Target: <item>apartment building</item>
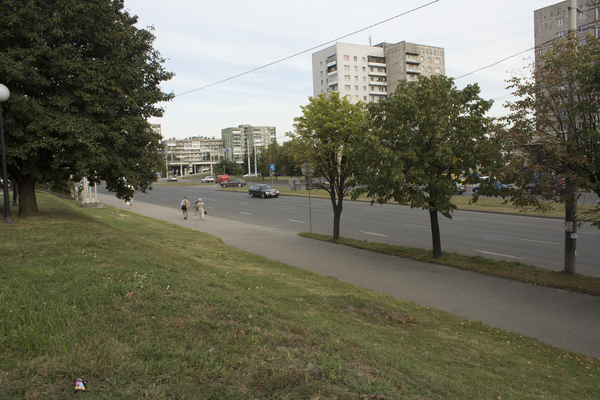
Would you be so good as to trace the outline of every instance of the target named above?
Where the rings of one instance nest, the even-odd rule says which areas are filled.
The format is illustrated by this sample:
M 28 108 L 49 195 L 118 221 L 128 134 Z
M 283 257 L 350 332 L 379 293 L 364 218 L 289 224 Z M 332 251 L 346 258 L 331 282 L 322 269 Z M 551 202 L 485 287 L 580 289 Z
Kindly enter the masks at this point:
M 536 59 L 547 51 L 552 48 L 552 40 L 566 37 L 569 29 L 568 22 L 568 14 L 569 0 L 539 9 L 534 11 L 534 29 L 536 52 Z M 577 32 L 579 45 L 583 45 L 586 41 L 585 36 L 590 33 L 597 37 L 599 33 L 600 9 L 600 0 L 577 0 Z
M 377 101 L 394 92 L 399 80 L 417 81 L 419 75 L 431 76 L 445 74 L 445 54 L 443 48 L 410 43 L 404 41 L 395 44 L 383 43 L 372 46 L 339 43 L 312 54 L 313 86 L 313 95 L 326 94 L 333 92 L 338 92 L 353 103 L 360 101 L 365 102 Z
M 232 160 L 238 162 L 243 162 L 247 154 L 252 154 L 254 148 L 259 153 L 263 146 L 267 147 L 272 143 L 276 141 L 276 127 L 262 126 L 240 125 L 237 127 L 232 127 L 226 128 L 221 131 L 224 149 L 228 153 L 227 157 Z
M 162 142 L 165 146 L 164 153 L 167 174 L 174 174 L 184 176 L 189 174 L 212 171 L 212 166 L 225 158 L 225 154 L 222 139 L 211 138 L 199 136 L 182 139 L 167 139 Z

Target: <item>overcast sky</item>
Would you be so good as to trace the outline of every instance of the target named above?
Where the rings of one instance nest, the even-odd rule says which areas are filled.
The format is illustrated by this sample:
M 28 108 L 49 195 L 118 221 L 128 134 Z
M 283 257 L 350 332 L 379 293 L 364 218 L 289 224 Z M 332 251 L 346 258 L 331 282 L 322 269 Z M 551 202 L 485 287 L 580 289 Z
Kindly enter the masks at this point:
M 297 1 L 275 0 L 231 1 L 171 0 L 167 2 L 155 0 L 125 0 L 125 8 L 139 17 L 138 28 L 153 27 L 156 38 L 154 46 L 166 60 L 165 68 L 177 74 L 171 81 L 162 83 L 162 91 L 175 93 L 175 99 L 165 104 L 165 117 L 150 122 L 162 124 L 163 137 L 180 139 L 194 136 L 221 137 L 221 129 L 245 124 L 276 127 L 279 143 L 286 141 L 285 133 L 293 130 L 293 119 L 301 114 L 300 106 L 307 104 L 312 92 L 311 54 L 332 45 L 335 41 L 363 45 L 406 41 L 445 48 L 446 75 L 457 79 L 456 84 L 460 89 L 468 84 L 479 83 L 482 98 L 495 100 L 490 116 L 502 116 L 506 113 L 502 105 L 510 97 L 505 80 L 532 62 L 533 51 L 528 51 L 488 68 L 473 72 L 534 47 L 533 11 L 557 3 L 553 0 L 421 0 L 417 1 L 395 0 L 309 0 Z M 214 84 L 282 59 L 286 60 L 220 84 Z

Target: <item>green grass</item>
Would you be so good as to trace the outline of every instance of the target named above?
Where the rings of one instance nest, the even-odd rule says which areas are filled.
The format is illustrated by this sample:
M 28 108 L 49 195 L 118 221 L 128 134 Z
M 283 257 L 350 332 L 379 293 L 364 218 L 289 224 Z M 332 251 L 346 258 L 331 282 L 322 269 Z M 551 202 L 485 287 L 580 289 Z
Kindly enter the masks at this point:
M 410 259 L 422 262 L 439 264 L 517 281 L 571 291 L 600 296 L 600 278 L 576 274 L 572 275 L 540 268 L 515 261 L 498 261 L 480 256 L 467 256 L 451 252 L 443 252 L 442 258 L 434 260 L 432 251 L 419 248 L 401 246 L 344 238 L 334 241 L 331 235 L 313 234 L 304 232 L 298 235 L 318 240 L 331 242 L 357 248 Z
M 305 271 L 224 245 L 220 238 L 118 209 L 82 209 L 71 201 L 38 192 L 40 214 L 28 218 L 14 217 L 14 225 L 0 224 L 0 398 L 46 399 L 71 398 L 76 378 L 88 380 L 86 395 L 98 399 L 164 398 L 197 399 L 351 399 L 368 398 L 389 399 L 482 399 L 565 398 L 596 399 L 600 397 L 600 361 L 547 345 L 530 338 L 494 328 Z

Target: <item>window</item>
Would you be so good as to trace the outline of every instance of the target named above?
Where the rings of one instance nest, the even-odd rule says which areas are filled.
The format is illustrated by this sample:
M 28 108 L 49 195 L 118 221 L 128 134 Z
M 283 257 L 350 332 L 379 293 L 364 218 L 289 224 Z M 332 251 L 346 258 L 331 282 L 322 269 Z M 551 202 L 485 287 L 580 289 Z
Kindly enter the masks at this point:
M 432 73 L 430 72 L 432 72 L 432 67 L 428 67 L 428 72 Z
M 582 11 L 584 12 L 578 12 L 578 20 L 584 19 L 587 18 L 587 11 Z
M 363 72 L 366 72 L 366 67 L 363 66 L 362 69 Z
M 556 22 L 558 23 L 555 25 L 559 26 L 564 25 L 565 21 L 565 20 L 564 16 L 563 18 L 558 18 Z
M 350 91 L 351 90 L 351 86 L 349 85 L 345 85 L 345 89 L 346 91 Z
M 583 46 L 587 44 L 587 39 L 580 39 L 578 42 L 578 46 Z
M 435 68 L 435 73 L 439 73 L 438 74 L 440 73 L 440 69 L 439 68 Z
M 346 71 L 350 71 L 350 65 L 344 65 L 344 70 Z
M 367 96 L 363 96 L 363 100 L 366 101 L 367 101 Z
M 358 101 L 359 101 L 359 96 L 357 95 L 355 95 L 355 100 Z
M 587 32 L 587 31 L 589 27 L 588 25 L 583 25 L 579 27 L 578 28 L 578 32 L 583 33 Z
M 435 64 L 440 64 L 440 60 L 436 58 L 435 60 Z
M 363 91 L 366 91 L 367 89 L 367 87 L 365 86 L 363 86 Z
M 344 80 L 346 81 L 350 81 L 351 79 L 350 75 L 344 75 Z
M 557 32 L 556 37 L 559 38 L 564 38 L 565 36 L 565 31 L 560 31 L 562 32 Z
M 361 77 L 364 79 L 362 79 L 364 83 L 365 81 L 366 83 L 366 76 Z
M 350 60 L 349 55 L 344 55 L 343 58 L 344 61 L 348 61 Z
M 357 58 L 357 56 L 353 56 L 353 60 L 356 61 L 357 61 L 358 56 Z
M 359 86 L 357 85 L 355 85 L 355 90 L 358 91 L 359 90 Z
M 323 86 L 323 80 L 321 80 L 321 86 Z
M 362 57 L 362 61 L 363 63 L 366 62 L 366 58 L 364 57 Z
M 355 80 L 354 78 L 354 81 L 357 82 L 359 81 L 358 76 L 354 76 Z

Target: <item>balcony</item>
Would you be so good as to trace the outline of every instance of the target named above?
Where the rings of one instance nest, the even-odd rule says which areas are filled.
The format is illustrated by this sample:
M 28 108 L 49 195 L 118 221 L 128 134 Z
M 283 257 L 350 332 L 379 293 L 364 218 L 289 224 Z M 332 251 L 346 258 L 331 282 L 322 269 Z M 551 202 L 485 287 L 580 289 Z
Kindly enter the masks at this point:
M 421 73 L 421 71 L 413 70 L 407 70 L 406 73 L 409 74 L 416 75 L 420 75 Z
M 420 65 L 422 61 L 418 60 L 407 59 L 406 62 L 407 64 L 416 65 Z

